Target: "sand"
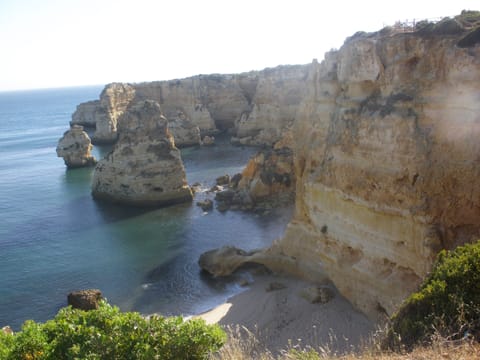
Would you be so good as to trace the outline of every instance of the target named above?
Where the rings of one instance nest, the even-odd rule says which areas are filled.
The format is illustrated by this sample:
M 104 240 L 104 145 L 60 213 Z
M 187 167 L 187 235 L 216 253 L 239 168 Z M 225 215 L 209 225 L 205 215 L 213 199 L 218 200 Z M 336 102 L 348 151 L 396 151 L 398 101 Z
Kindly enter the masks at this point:
M 253 333 L 262 344 L 272 352 L 277 352 L 292 346 L 298 345 L 302 347 L 311 346 L 315 348 L 322 347 L 337 351 L 350 350 L 359 345 L 372 334 L 375 329 L 373 323 L 364 315 L 358 311 L 330 285 L 336 296 L 328 302 L 323 304 L 319 303 L 312 304 L 300 295 L 302 290 L 314 284 L 288 277 L 280 277 L 273 275 L 262 275 L 254 277 L 254 282 L 248 286 L 247 290 L 231 298 L 225 303 L 208 312 L 198 315 L 209 323 L 217 323 L 223 326 L 243 326 Z M 266 291 L 270 283 L 280 283 L 286 288 L 270 291 Z

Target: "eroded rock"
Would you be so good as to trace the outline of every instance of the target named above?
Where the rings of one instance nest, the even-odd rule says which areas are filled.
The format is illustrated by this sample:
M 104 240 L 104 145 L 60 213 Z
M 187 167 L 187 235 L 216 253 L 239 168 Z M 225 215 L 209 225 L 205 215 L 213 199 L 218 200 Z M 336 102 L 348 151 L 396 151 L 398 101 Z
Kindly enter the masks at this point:
M 278 248 L 275 244 L 266 249 L 247 251 L 231 246 L 225 246 L 221 248 L 208 251 L 202 254 L 199 259 L 199 266 L 205 271 L 215 277 L 230 275 L 242 266 L 253 264 L 261 265 L 270 271 L 281 274 L 302 275 L 306 270 L 315 273 L 316 280 L 319 284 L 329 280 L 323 270 L 321 263 L 318 263 L 315 268 L 307 269 L 303 263 L 292 257 L 286 255 L 282 253 L 279 247 Z
M 102 298 L 102 294 L 100 290 L 96 289 L 89 289 L 87 290 L 82 290 L 76 291 L 69 293 L 67 298 L 68 304 L 74 308 L 85 310 L 93 310 L 98 309 L 99 303 Z
M 324 304 L 328 302 L 333 299 L 335 295 L 334 291 L 330 288 L 326 286 L 311 286 L 306 288 L 301 291 L 300 296 L 306 300 L 311 303 L 319 303 Z
M 167 119 L 163 116 L 159 104 L 153 101 L 143 101 L 132 106 L 119 120 L 118 125 L 120 136 L 111 153 L 104 159 L 98 163 L 95 169 L 92 186 L 92 194 L 96 198 L 139 206 L 163 206 L 193 200 L 192 192 L 185 179 L 185 172 L 179 150 L 175 147 L 173 139 L 167 129 Z
M 456 45 L 471 29 L 458 33 L 457 23 L 444 22 L 428 33 L 359 34 L 347 40 L 340 50 L 327 53 L 322 64 L 314 62 L 308 80 L 308 94 L 299 108 L 293 130 L 296 180 L 296 212 L 283 237 L 278 244 L 284 254 L 294 257 L 306 265 L 322 262 L 339 292 L 372 318 L 383 317 L 377 309 L 384 309 L 388 315 L 419 285 L 428 272 L 438 251 L 477 239 L 480 235 L 480 167 L 476 166 L 480 149 L 480 103 L 478 99 L 480 79 L 480 47 L 461 48 Z M 449 36 L 441 35 L 448 30 Z
M 95 165 L 96 161 L 93 155 L 91 154 L 92 146 L 90 138 L 86 132 L 84 131 L 82 126 L 76 125 L 72 125 L 70 129 L 64 133 L 63 137 L 59 141 L 56 150 L 57 156 L 63 158 L 66 166 L 69 168 L 75 168 Z
M 196 204 L 204 211 L 208 211 L 213 209 L 213 201 L 210 199 L 206 199 L 202 201 L 198 201 Z

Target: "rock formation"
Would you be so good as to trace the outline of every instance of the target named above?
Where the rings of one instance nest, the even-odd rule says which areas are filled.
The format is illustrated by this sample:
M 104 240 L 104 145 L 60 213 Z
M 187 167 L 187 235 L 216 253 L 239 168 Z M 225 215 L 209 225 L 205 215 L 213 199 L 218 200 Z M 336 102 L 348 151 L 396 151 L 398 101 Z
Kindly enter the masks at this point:
M 93 137 L 94 143 L 108 143 L 115 142 L 117 138 L 117 122 L 122 113 L 130 106 L 140 101 L 153 100 L 160 104 L 164 115 L 168 120 L 177 145 L 184 146 L 200 144 L 199 136 L 211 135 L 217 132 L 227 130 L 236 136 L 235 141 L 242 144 L 253 145 L 271 145 L 281 137 L 285 128 L 292 123 L 305 90 L 304 82 L 308 72 L 308 65 L 279 66 L 279 67 L 235 75 L 200 75 L 183 79 L 135 84 L 127 84 L 115 83 L 107 85 L 100 96 L 100 100 L 80 104 L 72 117 L 72 124 L 95 125 L 97 129 Z
M 168 118 L 168 128 L 174 139 L 176 147 L 184 147 L 189 146 L 200 145 L 201 143 L 200 131 L 199 127 L 186 117 L 184 113 L 179 111 L 176 117 L 172 117 Z
M 208 251 L 202 254 L 199 259 L 199 267 L 215 277 L 230 275 L 243 266 L 247 266 L 253 264 L 260 264 L 275 272 L 280 273 L 292 274 L 301 276 L 306 269 L 302 265 L 298 260 L 280 253 L 275 245 L 268 249 L 258 250 L 247 252 L 237 248 L 229 246 L 225 246 L 219 249 Z M 324 283 L 328 281 L 328 278 L 324 272 L 323 275 L 319 275 L 315 278 L 318 283 Z M 317 275 L 322 272 L 317 268 Z
M 374 319 L 392 313 L 406 296 L 415 289 L 430 269 L 434 258 L 440 249 L 451 248 L 480 237 L 480 141 L 480 15 L 467 12 L 453 19 L 445 19 L 437 23 L 419 22 L 416 27 L 386 28 L 376 33 L 358 33 L 347 39 L 340 49 L 328 53 L 320 64 L 315 61 L 310 66 L 282 67 L 237 75 L 201 75 L 186 79 L 106 88 L 100 99 L 100 107 L 94 110 L 97 126 L 107 137 L 116 138 L 116 118 L 120 137 L 113 153 L 96 168 L 94 188 L 105 197 L 129 200 L 128 194 L 134 193 L 135 203 L 142 203 L 167 189 L 153 181 L 159 170 L 158 161 L 174 158 L 172 141 L 154 136 L 140 115 L 117 116 L 137 102 L 152 99 L 161 104 L 166 116 L 174 118 L 180 113 L 199 128 L 201 135 L 218 130 L 229 130 L 237 143 L 269 146 L 293 129 L 290 143 L 257 155 L 249 164 L 243 174 L 232 178 L 233 187 L 217 194 L 217 200 L 245 203 L 272 193 L 281 193 L 295 180 L 295 214 L 284 235 L 270 248 L 256 253 L 245 253 L 237 249 L 212 253 L 200 262 L 215 275 L 225 274 L 246 262 L 258 262 L 276 269 L 285 270 L 317 280 L 324 278 L 326 271 L 342 294 Z M 98 181 L 101 171 L 109 174 L 102 183 Z M 156 133 L 166 133 L 166 126 L 162 125 Z M 83 110 L 90 113 L 91 107 L 85 105 Z M 293 166 L 287 159 L 293 155 Z
M 91 154 L 92 145 L 88 134 L 84 131 L 82 126 L 74 125 L 69 130 L 65 132 L 63 136 L 59 141 L 56 150 L 57 156 L 63 158 L 66 166 L 70 168 L 74 168 L 95 165 L 96 161 L 94 157 Z
M 72 119 L 69 125 L 79 125 L 87 127 L 96 127 L 96 112 L 100 105 L 100 100 L 93 100 L 77 105 L 76 110 L 72 115 Z
M 268 148 L 261 150 L 250 159 L 242 173 L 228 178 L 221 182 L 217 179 L 217 185 L 228 185 L 229 188 L 216 194 L 216 198 L 219 210 L 223 211 L 230 208 L 237 209 L 250 210 L 254 208 L 261 211 L 267 204 L 267 207 L 274 207 L 293 202 L 295 186 L 295 176 L 293 166 L 293 140 L 291 131 L 286 131 L 282 139 L 275 144 L 273 148 Z
M 292 125 L 299 105 L 306 93 L 306 88 L 305 84 L 308 74 L 308 66 L 297 65 L 295 66 L 282 66 L 265 70 L 260 73 L 258 77 L 258 83 L 251 102 L 252 108 L 251 112 L 245 112 L 236 123 L 236 138 L 232 140 L 241 144 L 250 145 L 271 145 L 280 140 L 284 133 L 285 129 Z
M 100 96 L 99 106 L 95 110 L 96 130 L 93 136 L 93 142 L 98 144 L 101 143 L 112 143 L 116 141 L 118 136 L 117 131 L 117 122 L 121 115 L 125 112 L 135 96 L 135 88 L 128 84 L 114 83 L 105 87 Z
M 300 108 L 294 127 L 295 174 L 297 178 L 295 215 L 278 246 L 282 253 L 297 258 L 313 270 L 321 263 L 341 293 L 367 314 L 376 317 L 383 311 L 390 315 L 405 297 L 417 287 L 430 268 L 437 251 L 477 239 L 480 234 L 480 146 L 478 139 L 480 132 L 480 46 L 459 47 L 476 30 L 461 26 L 458 17 L 406 33 L 396 33 L 390 28 L 371 34 L 359 33 L 348 39 L 338 51 L 328 52 L 322 64 L 314 63 L 308 81 L 308 94 Z
M 69 293 L 67 297 L 68 305 L 78 309 L 85 310 L 93 310 L 98 309 L 99 303 L 102 298 L 102 294 L 100 290 L 96 289 L 89 289 L 87 290 L 82 290 L 76 291 Z
M 162 115 L 160 106 L 156 102 L 148 100 L 137 103 L 133 106 L 119 118 L 118 125 L 120 136 L 111 153 L 97 164 L 94 174 L 92 188 L 93 197 L 139 206 L 162 206 L 192 200 L 192 193 L 186 182 L 184 169 L 179 150 L 175 147 L 173 139 L 167 128 L 167 119 Z

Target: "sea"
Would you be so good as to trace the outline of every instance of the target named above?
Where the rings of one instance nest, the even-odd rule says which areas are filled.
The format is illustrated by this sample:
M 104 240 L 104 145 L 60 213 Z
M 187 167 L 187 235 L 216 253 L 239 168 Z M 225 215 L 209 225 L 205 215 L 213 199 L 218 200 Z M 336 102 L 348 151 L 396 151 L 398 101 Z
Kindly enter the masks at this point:
M 194 201 L 214 197 L 205 190 L 214 185 L 216 176 L 239 173 L 256 150 L 252 148 L 231 146 L 227 139 L 220 139 L 216 146 L 181 149 L 189 184 L 200 183 L 202 188 L 193 202 L 164 208 L 144 209 L 98 202 L 91 197 L 92 167 L 68 170 L 55 151 L 58 140 L 68 128 L 71 115 L 79 103 L 99 98 L 102 86 L 71 88 L 7 92 L 0 92 L 0 327 L 8 325 L 17 331 L 27 319 L 43 322 L 55 316 L 59 309 L 67 305 L 67 294 L 74 290 L 94 288 L 100 289 L 107 301 L 125 311 L 137 311 L 145 315 L 159 313 L 166 316 L 179 315 L 186 316 L 203 312 L 223 302 L 229 297 L 243 290 L 235 277 L 214 279 L 202 272 L 197 263 L 200 255 L 205 251 L 227 245 L 235 246 L 250 250 L 267 246 L 275 239 L 281 236 L 291 215 L 291 208 L 280 208 L 260 214 L 237 211 L 220 212 L 215 209 L 205 213 Z M 94 146 L 94 154 L 99 160 L 112 149 L 107 146 Z

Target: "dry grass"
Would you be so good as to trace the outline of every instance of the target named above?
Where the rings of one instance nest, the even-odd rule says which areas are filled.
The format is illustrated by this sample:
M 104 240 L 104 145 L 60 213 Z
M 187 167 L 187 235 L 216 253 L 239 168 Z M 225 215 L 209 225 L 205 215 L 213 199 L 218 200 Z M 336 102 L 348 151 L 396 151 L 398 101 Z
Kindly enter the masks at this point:
M 249 360 L 253 359 L 264 360 L 372 360 L 434 360 L 438 359 L 447 360 L 480 360 L 480 344 L 474 341 L 454 342 L 438 339 L 433 344 L 427 347 L 417 347 L 411 352 L 397 353 L 381 350 L 378 339 L 373 339 L 371 343 L 358 353 L 338 354 L 327 346 L 314 349 L 301 349 L 295 346 L 286 349 L 274 354 L 263 347 L 252 332 L 243 327 L 227 328 L 229 336 L 227 344 L 217 353 L 211 356 L 211 360 Z

